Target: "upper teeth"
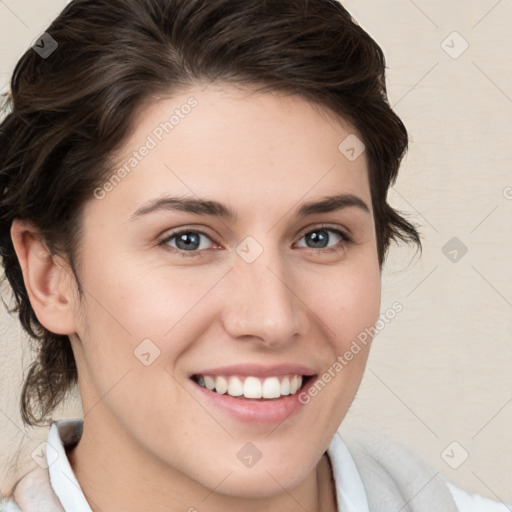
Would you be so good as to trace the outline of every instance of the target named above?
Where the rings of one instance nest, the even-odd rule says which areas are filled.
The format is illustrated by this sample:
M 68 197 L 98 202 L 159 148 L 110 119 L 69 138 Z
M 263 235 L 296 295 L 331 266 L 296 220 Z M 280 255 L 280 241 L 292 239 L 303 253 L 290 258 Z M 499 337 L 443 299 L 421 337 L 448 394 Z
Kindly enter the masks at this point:
M 214 377 L 205 375 L 198 378 L 198 384 L 220 394 L 227 394 L 235 397 L 243 395 L 246 398 L 278 398 L 283 395 L 288 395 L 295 394 L 302 385 L 302 376 L 298 375 L 293 375 L 281 377 L 270 377 L 262 379 L 252 376 L 243 377 L 233 376 L 228 377 L 220 376 Z

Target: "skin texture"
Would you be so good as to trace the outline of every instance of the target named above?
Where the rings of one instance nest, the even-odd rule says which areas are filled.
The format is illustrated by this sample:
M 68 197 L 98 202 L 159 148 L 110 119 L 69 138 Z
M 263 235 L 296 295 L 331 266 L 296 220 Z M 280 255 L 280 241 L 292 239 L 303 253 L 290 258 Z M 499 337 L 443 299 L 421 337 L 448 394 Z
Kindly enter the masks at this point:
M 115 156 L 112 172 L 122 166 L 147 140 L 148 135 L 192 96 L 198 103 L 102 200 L 94 197 L 86 204 L 78 267 L 86 297 L 80 302 L 73 277 L 65 261 L 49 255 L 29 223 L 14 222 L 12 234 L 33 307 L 41 323 L 54 332 L 69 335 L 77 363 L 84 415 L 84 436 L 68 457 L 93 511 L 217 511 L 232 510 L 257 511 L 334 510 L 331 471 L 324 453 L 356 394 L 367 360 L 369 343 L 297 414 L 276 425 L 243 423 L 204 401 L 189 376 L 204 369 L 243 363 L 275 364 L 288 363 L 306 364 L 320 376 L 346 351 L 359 333 L 379 319 L 381 282 L 365 153 L 351 162 L 337 148 L 354 131 L 348 124 L 301 98 L 274 93 L 253 93 L 226 85 L 197 85 L 172 97 L 155 99 L 140 109 L 129 138 Z M 159 211 L 131 220 L 132 213 L 150 200 L 170 195 L 214 199 L 227 205 L 239 215 L 236 221 L 177 211 Z M 368 204 L 369 213 L 355 207 L 299 218 L 293 213 L 300 205 L 337 193 L 352 193 Z M 177 228 L 203 232 L 199 253 L 190 257 L 171 235 Z M 314 246 L 308 233 L 321 231 L 322 225 L 350 232 L 354 242 L 347 242 L 330 230 L 325 246 Z M 250 235 L 264 251 L 250 264 L 235 250 Z M 150 365 L 144 365 L 133 353 L 145 338 L 161 351 Z M 257 465 L 247 468 L 236 454 L 249 441 L 263 454 Z

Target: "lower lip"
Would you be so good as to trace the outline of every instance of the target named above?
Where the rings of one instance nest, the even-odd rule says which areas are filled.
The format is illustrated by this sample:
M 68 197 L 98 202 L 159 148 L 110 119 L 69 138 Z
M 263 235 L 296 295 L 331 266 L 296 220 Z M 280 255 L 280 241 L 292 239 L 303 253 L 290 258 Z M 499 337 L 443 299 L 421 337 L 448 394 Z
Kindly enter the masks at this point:
M 278 424 L 300 412 L 304 405 L 299 400 L 299 395 L 307 392 L 317 379 L 315 376 L 308 380 L 305 384 L 298 392 L 293 395 L 283 396 L 276 399 L 241 399 L 233 397 L 227 394 L 219 394 L 201 386 L 190 379 L 196 393 L 209 404 L 226 412 L 232 417 L 241 422 L 255 424 Z

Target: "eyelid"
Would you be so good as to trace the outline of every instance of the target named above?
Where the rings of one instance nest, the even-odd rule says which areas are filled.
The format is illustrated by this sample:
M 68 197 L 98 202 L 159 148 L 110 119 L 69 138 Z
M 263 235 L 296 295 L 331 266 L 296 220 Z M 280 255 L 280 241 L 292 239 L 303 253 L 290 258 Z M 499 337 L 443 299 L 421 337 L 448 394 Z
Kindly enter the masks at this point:
M 327 224 L 325 223 L 318 224 L 313 224 L 307 227 L 300 231 L 298 237 L 301 238 L 312 231 L 326 229 L 324 230 L 329 230 L 341 233 L 346 242 L 353 242 L 354 240 L 349 230 L 338 225 Z
M 164 246 L 172 252 L 187 255 L 199 255 L 207 250 L 200 250 L 184 251 L 168 245 L 168 242 L 178 236 L 185 233 L 196 233 L 204 236 L 210 239 L 213 245 L 219 245 L 215 240 L 215 238 L 206 231 L 203 227 L 199 228 L 192 226 L 188 226 L 181 228 L 177 228 L 166 233 L 161 237 L 159 237 L 158 246 Z
M 303 248 L 319 253 L 340 250 L 343 245 L 354 243 L 354 239 L 348 230 L 338 225 L 324 224 L 320 223 L 311 225 L 302 229 L 297 236 L 298 240 L 302 239 L 307 234 L 316 230 L 329 230 L 339 234 L 343 241 L 335 246 L 317 249 L 305 247 Z M 169 241 L 182 234 L 191 232 L 203 235 L 211 240 L 214 245 L 219 245 L 215 240 L 203 227 L 199 228 L 192 226 L 187 226 L 182 228 L 177 228 L 165 234 L 159 241 L 158 245 L 167 247 L 171 252 L 186 256 L 198 256 L 210 249 L 195 250 L 187 251 L 175 248 L 168 245 Z

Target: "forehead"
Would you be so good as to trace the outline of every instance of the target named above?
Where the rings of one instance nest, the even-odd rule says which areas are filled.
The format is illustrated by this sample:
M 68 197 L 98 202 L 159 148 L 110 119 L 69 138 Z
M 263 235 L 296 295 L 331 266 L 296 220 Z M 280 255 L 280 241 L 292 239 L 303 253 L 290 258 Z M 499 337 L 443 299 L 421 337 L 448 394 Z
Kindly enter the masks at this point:
M 149 100 L 138 110 L 130 134 L 114 158 L 110 176 L 113 180 L 102 206 L 116 206 L 128 215 L 136 210 L 142 201 L 167 193 L 214 198 L 228 204 L 241 215 L 256 207 L 266 209 L 269 215 L 279 205 L 287 207 L 319 197 L 341 193 L 354 193 L 371 205 L 366 155 L 354 129 L 346 122 L 329 111 L 298 96 L 287 96 L 280 93 L 256 93 L 224 84 L 192 87 L 171 97 Z

